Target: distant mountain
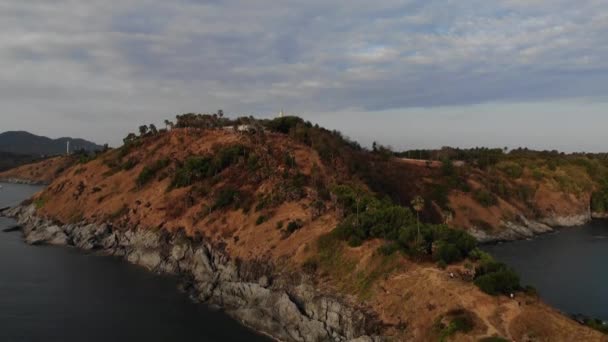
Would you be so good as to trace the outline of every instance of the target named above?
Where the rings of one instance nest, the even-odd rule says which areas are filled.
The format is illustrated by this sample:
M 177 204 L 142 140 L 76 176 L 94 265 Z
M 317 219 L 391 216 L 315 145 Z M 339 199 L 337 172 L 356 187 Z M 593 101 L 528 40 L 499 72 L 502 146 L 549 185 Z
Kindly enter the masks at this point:
M 101 150 L 103 147 L 92 142 L 81 139 L 76 139 L 67 137 L 55 139 L 36 135 L 23 131 L 9 131 L 0 134 L 0 151 L 22 155 L 41 156 L 48 156 L 66 154 L 66 145 L 69 140 L 70 144 L 70 151 L 82 149 L 89 151 Z

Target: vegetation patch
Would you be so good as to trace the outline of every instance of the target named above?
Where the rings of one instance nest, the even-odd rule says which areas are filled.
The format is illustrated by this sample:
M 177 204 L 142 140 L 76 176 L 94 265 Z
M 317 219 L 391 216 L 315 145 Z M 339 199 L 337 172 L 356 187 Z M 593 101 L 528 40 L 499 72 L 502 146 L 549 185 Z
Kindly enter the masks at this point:
M 503 294 L 508 295 L 517 291 L 522 290 L 519 277 L 516 272 L 503 263 L 498 262 L 489 254 L 479 250 L 475 250 L 472 254 L 472 257 L 479 260 L 479 264 L 476 268 L 475 273 L 475 277 L 474 284 L 484 292 L 491 295 L 496 295 Z
M 454 335 L 459 332 L 463 333 L 467 333 L 473 330 L 474 326 L 474 322 L 471 313 L 464 310 L 454 310 L 441 317 L 435 322 L 434 327 L 435 331 L 439 334 L 439 340 L 442 342 L 447 341 L 449 337 Z
M 519 164 L 515 162 L 511 161 L 506 161 L 498 164 L 497 163 L 497 168 L 504 173 L 509 177 L 514 179 L 518 179 L 522 177 L 524 171 L 523 167 Z
M 168 166 L 170 163 L 169 159 L 160 159 L 152 164 L 144 167 L 144 168 L 139 175 L 136 181 L 137 186 L 141 188 L 155 178 L 158 172 Z
M 260 215 L 256 220 L 256 225 L 260 225 L 268 221 L 269 218 L 265 215 Z
M 39 197 L 34 200 L 34 204 L 36 208 L 36 209 L 40 209 L 44 207 L 47 201 L 45 197 Z
M 598 213 L 604 213 L 608 211 L 608 181 L 604 181 L 602 185 L 599 190 L 593 193 L 591 199 L 591 211 Z
M 216 210 L 227 208 L 236 204 L 240 196 L 240 192 L 234 188 L 230 187 L 224 187 L 218 191 L 217 196 L 216 194 L 215 200 L 211 209 Z
M 480 189 L 476 190 L 473 194 L 474 199 L 480 204 L 486 208 L 494 206 L 498 204 L 498 200 L 496 196 L 492 193 L 486 190 Z
M 431 258 L 448 264 L 460 261 L 467 257 L 476 245 L 476 240 L 464 231 L 451 229 L 445 225 L 435 225 L 422 223 L 418 221 L 409 208 L 392 204 L 389 200 L 381 200 L 363 191 L 343 185 L 335 188 L 334 193 L 345 217 L 332 233 L 339 239 L 346 241 L 352 246 L 357 246 L 369 239 L 376 238 L 381 238 L 391 242 L 381 250 L 383 254 L 390 255 L 396 250 L 400 250 L 407 254 L 414 256 Z
M 213 156 L 196 156 L 190 157 L 184 161 L 180 167 L 176 171 L 171 184 L 171 188 L 178 188 L 190 186 L 196 182 L 218 174 L 230 166 L 237 163 L 248 156 L 249 150 L 245 146 L 239 145 L 234 145 L 219 149 Z

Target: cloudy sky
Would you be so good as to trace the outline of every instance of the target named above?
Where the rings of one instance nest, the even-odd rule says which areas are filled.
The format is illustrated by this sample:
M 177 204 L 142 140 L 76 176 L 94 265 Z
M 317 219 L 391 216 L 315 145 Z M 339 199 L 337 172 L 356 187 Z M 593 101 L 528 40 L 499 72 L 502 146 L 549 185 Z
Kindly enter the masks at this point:
M 222 108 L 231 115 L 272 116 L 282 108 L 331 128 L 336 128 L 366 144 L 374 140 L 400 148 L 489 145 L 496 146 L 527 146 L 568 150 L 608 150 L 604 137 L 608 124 L 608 3 L 604 0 L 342 0 L 175 0 L 171 1 L 149 0 L 0 0 L 0 131 L 22 129 L 54 137 L 66 135 L 83 137 L 115 145 L 141 123 L 156 123 L 182 112 L 210 112 Z

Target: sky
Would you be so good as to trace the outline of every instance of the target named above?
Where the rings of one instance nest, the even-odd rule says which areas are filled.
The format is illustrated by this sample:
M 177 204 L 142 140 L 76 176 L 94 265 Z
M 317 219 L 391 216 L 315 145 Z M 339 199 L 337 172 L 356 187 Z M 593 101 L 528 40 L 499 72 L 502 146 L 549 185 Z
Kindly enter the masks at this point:
M 118 146 L 125 135 L 144 123 L 159 123 L 180 113 L 225 111 L 229 116 L 251 115 L 270 118 L 282 110 L 339 131 L 367 145 L 374 140 L 397 149 L 450 146 L 529 147 L 570 151 L 608 151 L 604 137 L 608 122 L 608 8 L 606 0 L 372 0 L 172 0 L 115 0 L 93 1 L 71 0 L 1 0 L 0 11 L 0 130 L 26 130 L 51 137 L 74 136 Z

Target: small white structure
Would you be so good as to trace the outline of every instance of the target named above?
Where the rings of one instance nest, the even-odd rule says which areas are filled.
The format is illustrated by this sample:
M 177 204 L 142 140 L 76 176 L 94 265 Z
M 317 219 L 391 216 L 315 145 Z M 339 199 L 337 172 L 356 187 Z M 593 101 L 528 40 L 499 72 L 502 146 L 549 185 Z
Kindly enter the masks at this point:
M 66 155 L 70 155 L 70 142 L 71 141 L 67 140 L 66 149 Z
M 246 124 L 242 125 L 237 126 L 237 131 L 240 132 L 255 132 L 256 130 L 254 126 Z
M 283 118 L 284 116 L 284 111 L 282 108 L 281 111 L 279 113 L 279 118 Z

